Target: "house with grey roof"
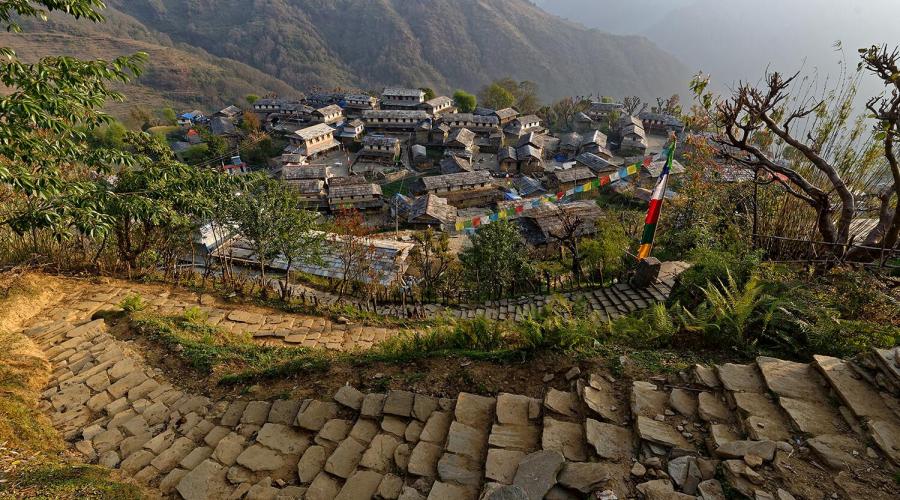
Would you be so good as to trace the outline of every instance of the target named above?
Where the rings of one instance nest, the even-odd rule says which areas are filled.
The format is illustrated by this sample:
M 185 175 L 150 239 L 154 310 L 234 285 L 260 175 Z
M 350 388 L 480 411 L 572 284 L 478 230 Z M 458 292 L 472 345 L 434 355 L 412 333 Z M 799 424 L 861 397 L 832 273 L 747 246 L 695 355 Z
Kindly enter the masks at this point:
M 549 175 L 549 187 L 556 192 L 562 192 L 591 180 L 597 178 L 597 174 L 587 167 L 576 166 L 563 170 L 559 170 L 554 172 Z
M 291 145 L 299 148 L 298 152 L 310 158 L 323 154 L 340 147 L 340 143 L 334 137 L 335 129 L 323 123 L 301 129 L 288 136 L 289 141 Z
M 364 111 L 378 109 L 378 98 L 365 94 L 357 94 L 349 93 L 342 96 L 339 104 L 343 106 L 345 110 L 348 114 L 358 114 Z
M 466 153 L 472 155 L 477 153 L 476 138 L 476 134 L 472 131 L 466 128 L 458 128 L 453 130 L 448 135 L 444 145 L 445 150 L 447 154 L 453 154 Z
M 386 87 L 381 96 L 381 105 L 382 109 L 402 109 L 409 110 L 417 108 L 425 102 L 425 92 L 419 89 L 390 87 Z
M 333 182 L 329 184 L 327 197 L 329 206 L 333 212 L 346 209 L 369 210 L 381 210 L 384 206 L 381 185 L 370 183 L 350 183 L 346 184 Z
M 420 106 L 420 108 L 427 112 L 432 118 L 436 118 L 444 114 L 456 112 L 456 108 L 454 102 L 450 97 L 444 96 L 439 96 L 424 102 Z
M 547 205 L 524 212 L 516 221 L 526 242 L 533 248 L 541 248 L 549 252 L 555 252 L 560 244 L 559 239 L 568 237 L 566 224 L 574 225 L 574 237 L 581 238 L 590 236 L 597 233 L 597 221 L 602 217 L 603 211 L 592 199 L 556 205 Z
M 367 130 L 400 133 L 415 133 L 421 123 L 429 121 L 429 117 L 426 111 L 420 110 L 371 110 L 362 112 L 362 119 L 364 122 Z
M 618 170 L 618 166 L 611 163 L 607 160 L 591 152 L 583 152 L 575 158 L 576 166 L 586 167 L 590 169 L 595 173 L 599 175 L 609 173 Z
M 666 136 L 671 132 L 678 134 L 682 133 L 685 128 L 684 123 L 676 117 L 666 114 L 645 111 L 639 114 L 639 118 L 646 133 Z
M 398 158 L 401 152 L 401 147 L 400 140 L 394 137 L 377 134 L 368 134 L 362 140 L 362 148 L 359 152 L 357 158 L 359 160 L 372 161 L 389 164 L 393 164 Z
M 316 123 L 322 123 L 332 125 L 340 122 L 344 120 L 343 109 L 339 106 L 335 104 L 326 106 L 315 109 L 312 113 L 312 121 Z
M 410 205 L 407 214 L 407 223 L 411 226 L 416 228 L 435 227 L 441 230 L 448 231 L 454 227 L 457 217 L 457 208 L 448 203 L 447 199 L 438 196 L 434 194 L 426 194 L 415 199 Z
M 468 157 L 461 155 L 450 154 L 443 157 L 440 162 L 440 170 L 442 174 L 452 174 L 464 172 L 471 172 L 473 168 L 471 157 Z
M 420 178 L 414 186 L 414 190 L 418 195 L 435 194 L 447 199 L 448 203 L 458 208 L 492 205 L 500 199 L 500 192 L 496 187 L 489 172 L 482 170 Z
M 504 131 L 508 137 L 517 138 L 531 132 L 542 132 L 543 129 L 540 118 L 535 115 L 524 115 L 516 118 L 504 127 Z
M 519 116 L 519 112 L 515 109 L 510 107 L 494 111 L 492 114 L 498 118 L 499 126 L 504 127 L 514 120 Z
M 439 118 L 439 123 L 446 125 L 452 129 L 466 128 L 481 136 L 488 136 L 495 132 L 500 131 L 499 121 L 497 117 L 492 115 L 478 115 L 471 113 L 448 113 Z

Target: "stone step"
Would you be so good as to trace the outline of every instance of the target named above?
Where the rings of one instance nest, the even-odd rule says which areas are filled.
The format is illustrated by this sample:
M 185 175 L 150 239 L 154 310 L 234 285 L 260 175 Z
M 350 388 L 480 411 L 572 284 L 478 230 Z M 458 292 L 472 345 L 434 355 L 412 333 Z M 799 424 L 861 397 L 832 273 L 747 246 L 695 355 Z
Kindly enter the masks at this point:
M 727 398 L 744 435 L 753 440 L 782 441 L 790 440 L 791 425 L 787 416 L 773 399 L 757 363 L 744 365 L 728 363 L 716 366 L 716 371 L 724 389 Z
M 829 402 L 828 393 L 828 385 L 814 365 L 787 361 L 766 357 L 759 357 L 757 363 L 769 390 L 777 396 L 780 407 L 787 414 L 794 429 L 808 436 L 815 436 L 847 433 L 849 429 L 838 409 Z
M 847 407 L 852 414 L 866 425 L 870 437 L 895 465 L 900 465 L 900 418 L 892 408 L 898 407 L 894 398 L 885 392 L 880 392 L 855 372 L 848 362 L 833 357 L 814 355 L 815 365 L 829 383 L 834 393 Z

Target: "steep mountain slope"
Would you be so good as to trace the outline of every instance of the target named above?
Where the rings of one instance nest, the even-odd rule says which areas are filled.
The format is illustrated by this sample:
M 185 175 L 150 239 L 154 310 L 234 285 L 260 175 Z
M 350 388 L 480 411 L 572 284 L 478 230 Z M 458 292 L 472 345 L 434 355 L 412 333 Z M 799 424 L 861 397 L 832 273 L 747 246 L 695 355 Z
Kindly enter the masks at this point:
M 299 88 L 343 86 L 376 89 L 384 85 L 430 85 L 446 93 L 458 87 L 476 90 L 494 78 L 509 76 L 538 83 L 546 99 L 591 92 L 618 95 L 635 93 L 648 97 L 684 90 L 690 71 L 644 37 L 624 37 L 609 35 L 548 15 L 526 0 L 252 0 L 110 0 L 110 6 L 176 42 L 199 47 L 215 55 L 241 61 Z
M 153 110 L 171 106 L 177 109 L 198 108 L 210 111 L 238 101 L 250 93 L 263 94 L 271 92 L 286 96 L 298 93 L 291 85 L 242 63 L 214 56 L 196 47 L 173 43 L 167 36 L 149 29 L 130 17 L 115 11 L 107 11 L 107 22 L 100 24 L 70 20 L 61 16 L 52 16 L 48 22 L 24 22 L 24 32 L 20 34 L 0 32 L 0 46 L 13 48 L 23 61 L 32 62 L 47 55 L 69 55 L 85 58 L 112 58 L 141 51 L 149 54 L 149 61 L 142 76 L 128 85 L 114 84 L 115 88 L 126 95 L 127 101 L 123 103 L 109 103 L 108 111 L 119 117 L 127 116 L 130 109 L 140 106 Z
M 650 27 L 663 20 L 672 11 L 690 5 L 698 0 L 632 0 L 625 2 L 618 0 L 533 0 L 536 5 L 550 13 L 582 24 L 586 26 L 617 34 L 628 34 L 643 33 Z

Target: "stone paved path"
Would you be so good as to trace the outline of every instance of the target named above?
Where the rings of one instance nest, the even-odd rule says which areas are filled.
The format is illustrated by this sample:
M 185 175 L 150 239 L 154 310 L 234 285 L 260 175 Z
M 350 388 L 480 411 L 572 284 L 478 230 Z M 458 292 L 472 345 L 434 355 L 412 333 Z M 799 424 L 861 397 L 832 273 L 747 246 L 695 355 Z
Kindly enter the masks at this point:
M 719 477 L 735 489 L 755 499 L 824 498 L 897 498 L 890 469 L 900 464 L 900 420 L 897 396 L 868 380 L 886 376 L 877 364 L 867 373 L 853 362 L 819 356 L 810 365 L 763 358 L 749 365 L 696 366 L 688 373 L 623 384 L 606 375 L 570 372 L 568 390 L 548 389 L 542 399 L 502 393 L 492 397 L 463 393 L 450 400 L 402 391 L 366 394 L 346 385 L 333 395 L 314 400 L 218 401 L 182 391 L 106 331 L 103 321 L 89 321 L 92 312 L 119 297 L 120 291 L 112 289 L 92 292 L 89 300 L 69 301 L 43 311 L 24 331 L 46 354 L 54 369 L 52 381 L 43 394 L 42 408 L 86 461 L 121 469 L 160 495 L 189 499 L 477 499 L 563 499 L 574 498 L 725 499 Z M 171 297 L 162 299 L 158 307 L 174 307 Z M 898 361 L 898 350 L 885 354 Z

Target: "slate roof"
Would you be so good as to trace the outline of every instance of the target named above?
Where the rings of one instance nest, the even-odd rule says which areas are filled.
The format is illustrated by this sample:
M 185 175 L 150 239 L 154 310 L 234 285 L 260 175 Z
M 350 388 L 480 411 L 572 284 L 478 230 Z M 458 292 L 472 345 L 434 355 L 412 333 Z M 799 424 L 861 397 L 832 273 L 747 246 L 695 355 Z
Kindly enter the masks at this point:
M 378 118 L 385 119 L 404 119 L 425 120 L 429 118 L 428 113 L 422 110 L 367 110 L 363 112 L 363 119 L 374 119 Z
M 289 184 L 302 194 L 312 195 L 313 194 L 324 194 L 324 190 L 325 184 L 323 180 L 319 179 L 307 179 L 294 182 Z
M 560 209 L 568 216 L 577 218 L 579 222 L 575 232 L 575 236 L 586 236 L 596 233 L 596 221 L 602 216 L 603 210 L 592 200 L 587 200 L 557 205 L 548 205 L 524 212 L 518 220 L 526 240 L 533 245 L 540 245 L 555 242 L 554 236 L 564 236 L 564 217 L 559 214 Z
M 469 122 L 481 126 L 494 126 L 499 125 L 499 120 L 496 116 L 490 115 L 477 115 L 470 113 L 449 113 L 442 116 L 440 119 L 442 123 L 463 122 Z
M 392 147 L 396 145 L 401 141 L 394 137 L 372 134 L 365 136 L 362 141 L 363 146 L 371 146 Z
M 597 177 L 595 173 L 588 167 L 576 167 L 578 166 L 564 170 L 557 171 L 552 174 L 558 182 L 563 183 L 577 182 L 592 179 Z
M 576 162 L 589 168 L 596 173 L 614 171 L 618 169 L 617 166 L 605 160 L 599 156 L 589 152 L 579 154 L 575 159 Z
M 660 122 L 667 126 L 675 128 L 684 128 L 684 123 L 676 117 L 667 114 L 655 113 L 646 111 L 639 114 L 639 119 L 644 120 Z
M 474 145 L 476 136 L 476 134 L 470 130 L 466 128 L 460 128 L 451 132 L 447 138 L 447 142 L 458 142 L 462 144 L 466 147 L 470 147 Z
M 314 111 L 324 116 L 331 114 L 341 114 L 343 111 L 341 107 L 335 104 L 330 104 L 332 105 L 325 106 L 317 109 Z
M 505 108 L 495 111 L 494 113 L 501 121 L 505 119 L 510 119 L 514 118 L 519 115 L 519 112 L 513 108 L 509 107 L 510 108 Z
M 543 148 L 545 139 L 543 135 L 538 134 L 534 132 L 529 132 L 518 139 L 516 146 L 521 147 L 530 144 L 534 146 L 539 148 Z
M 546 190 L 540 181 L 531 177 L 523 176 L 516 180 L 514 183 L 517 190 L 521 196 L 529 196 L 533 194 L 546 192 Z
M 318 124 L 313 126 L 304 128 L 297 131 L 293 134 L 304 140 L 308 140 L 319 137 L 328 133 L 333 133 L 334 129 L 330 126 L 326 124 Z
M 237 130 L 234 124 L 226 118 L 219 116 L 211 119 L 209 126 L 211 133 L 215 135 L 229 135 L 236 134 Z
M 328 197 L 329 199 L 336 198 L 344 198 L 353 196 L 358 197 L 381 196 L 383 192 L 380 185 L 367 183 L 367 184 L 332 185 L 329 186 Z
M 485 183 L 490 183 L 492 179 L 490 173 L 484 170 L 479 170 L 475 171 L 426 177 L 420 179 L 422 185 L 426 191 L 441 189 L 448 189 L 479 185 Z
M 408 221 L 413 222 L 420 217 L 427 216 L 436 220 L 443 224 L 451 224 L 455 222 L 457 217 L 457 208 L 448 204 L 447 200 L 436 195 L 432 194 L 427 194 L 417 198 L 411 205 L 408 214 Z
M 391 97 L 395 96 L 400 97 L 416 97 L 420 96 L 425 93 L 419 89 L 406 88 L 392 87 L 385 87 L 382 95 Z
M 449 97 L 445 96 L 438 96 L 434 98 L 426 101 L 425 100 L 425 104 L 431 107 L 436 108 L 450 104 L 451 105 L 453 104 L 453 100 Z
M 312 166 L 307 165 L 303 166 L 282 167 L 282 177 L 286 180 L 323 179 L 329 179 L 332 175 L 330 167 L 324 166 Z
M 448 155 L 441 159 L 440 166 L 441 172 L 446 173 L 469 172 L 473 170 L 472 162 L 468 159 L 455 155 Z

